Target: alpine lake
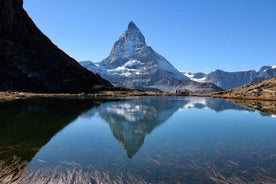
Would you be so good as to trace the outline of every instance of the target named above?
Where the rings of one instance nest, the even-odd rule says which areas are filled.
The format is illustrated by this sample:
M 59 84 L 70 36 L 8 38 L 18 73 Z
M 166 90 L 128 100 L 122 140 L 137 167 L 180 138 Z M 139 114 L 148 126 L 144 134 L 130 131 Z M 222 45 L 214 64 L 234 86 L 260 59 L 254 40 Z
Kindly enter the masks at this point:
M 276 183 L 276 115 L 240 106 L 222 99 L 193 97 L 130 97 L 126 98 L 89 100 L 75 99 L 34 99 L 0 103 L 0 183 L 157 183 L 192 183 L 196 184 L 221 183 Z

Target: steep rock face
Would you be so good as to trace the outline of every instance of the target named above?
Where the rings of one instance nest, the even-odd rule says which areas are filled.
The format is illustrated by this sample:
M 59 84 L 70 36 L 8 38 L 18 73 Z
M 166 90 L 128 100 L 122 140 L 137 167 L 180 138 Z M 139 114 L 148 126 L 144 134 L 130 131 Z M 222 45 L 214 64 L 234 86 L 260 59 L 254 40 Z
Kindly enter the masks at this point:
M 72 93 L 85 92 L 92 92 L 101 88 L 112 87 L 111 83 L 94 74 L 82 67 L 73 59 L 67 55 L 50 41 L 35 25 L 23 8 L 23 0 L 0 0 L 0 76 L 0 90 L 22 91 L 41 92 L 68 92 Z
M 171 63 L 147 45 L 144 36 L 136 25 L 132 22 L 130 22 L 127 30 L 120 36 L 119 40 L 115 42 L 110 54 L 107 58 L 93 66 L 87 63 L 81 62 L 82 65 L 92 71 L 100 74 L 104 78 L 108 80 L 117 86 L 147 90 L 156 90 L 170 92 L 174 92 L 177 90 L 187 89 L 194 92 L 204 92 L 215 91 L 219 88 L 212 84 L 208 84 L 209 88 L 197 88 L 202 86 L 190 81 L 190 79 L 175 69 Z M 98 65 L 98 68 L 93 67 Z
M 258 70 L 257 75 L 255 79 L 253 79 L 253 82 L 259 82 L 264 80 L 271 79 L 275 77 L 276 77 L 276 66 L 265 66 L 261 67 L 259 71 Z

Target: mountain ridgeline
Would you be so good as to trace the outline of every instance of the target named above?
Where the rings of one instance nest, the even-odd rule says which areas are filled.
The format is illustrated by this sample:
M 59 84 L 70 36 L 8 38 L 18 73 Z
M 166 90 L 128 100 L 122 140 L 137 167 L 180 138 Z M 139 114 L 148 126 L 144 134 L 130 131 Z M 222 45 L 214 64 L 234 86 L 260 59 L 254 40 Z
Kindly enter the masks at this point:
M 250 83 L 254 83 L 271 78 L 276 76 L 276 66 L 266 66 L 261 68 L 258 72 L 254 71 L 236 72 L 226 72 L 219 70 L 208 74 L 202 73 L 190 74 L 192 73 L 181 73 L 167 60 L 147 44 L 144 36 L 137 26 L 132 22 L 129 23 L 128 28 L 119 38 L 115 43 L 108 57 L 102 61 L 97 63 L 93 63 L 89 61 L 81 62 L 81 65 L 76 61 L 61 50 L 48 39 L 36 26 L 23 8 L 23 0 L 0 0 L 0 91 L 16 91 L 46 93 L 77 93 L 84 92 L 91 93 L 103 90 L 116 90 L 113 85 L 120 87 L 153 91 L 175 92 L 176 90 L 200 93 L 205 92 L 214 92 L 241 86 Z
M 217 70 L 208 74 L 202 73 L 192 73 L 184 72 L 183 74 L 188 77 L 192 80 L 199 82 L 210 82 L 226 90 L 233 88 L 240 87 L 250 83 L 254 84 L 258 82 L 276 77 L 276 66 L 262 66 L 259 71 L 252 70 L 246 71 L 231 72 L 227 72 L 222 70 Z
M 174 92 L 177 90 L 188 90 L 194 92 L 209 92 L 222 90 L 220 88 L 211 83 L 204 83 L 204 84 L 192 81 L 181 73 L 167 60 L 146 44 L 145 37 L 136 25 L 132 22 L 130 22 L 127 29 L 120 37 L 118 41 L 116 41 L 108 57 L 99 63 L 93 63 L 89 61 L 81 62 L 81 65 L 93 72 L 99 74 L 104 78 L 112 82 L 115 86 L 119 86 L 136 89 Z
M 0 0 L 0 84 L 0 91 L 19 91 L 42 92 L 67 92 L 71 93 L 88 92 L 93 92 L 100 89 L 112 87 L 112 84 L 84 68 L 76 61 L 67 55 L 49 40 L 36 26 L 23 8 L 23 0 Z

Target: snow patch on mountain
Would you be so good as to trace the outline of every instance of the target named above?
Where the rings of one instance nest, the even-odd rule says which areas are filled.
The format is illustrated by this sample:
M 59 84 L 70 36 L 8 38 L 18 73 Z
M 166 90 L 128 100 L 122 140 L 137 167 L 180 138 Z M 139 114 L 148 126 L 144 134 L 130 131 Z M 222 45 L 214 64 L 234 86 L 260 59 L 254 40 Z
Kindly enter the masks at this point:
M 198 75 L 193 73 L 187 72 L 182 72 L 183 74 L 191 80 L 197 82 L 203 83 L 206 82 L 207 76 L 206 74 L 198 76 Z
M 123 65 L 113 69 L 108 69 L 107 72 L 112 75 L 116 75 L 123 76 L 127 77 L 131 75 L 140 75 L 142 74 L 143 64 L 143 63 L 138 60 L 130 60 Z

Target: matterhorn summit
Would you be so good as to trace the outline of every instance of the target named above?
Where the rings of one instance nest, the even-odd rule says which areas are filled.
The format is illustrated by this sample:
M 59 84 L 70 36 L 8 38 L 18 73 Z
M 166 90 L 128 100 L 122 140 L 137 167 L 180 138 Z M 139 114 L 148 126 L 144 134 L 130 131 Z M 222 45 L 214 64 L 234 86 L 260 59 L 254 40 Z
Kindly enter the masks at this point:
M 112 75 L 112 78 L 117 75 L 117 79 L 113 80 L 110 78 L 111 82 L 117 83 L 118 78 L 121 81 L 125 77 L 130 77 L 138 79 L 133 84 L 130 80 L 127 87 L 136 88 L 141 88 L 142 84 L 145 87 L 149 86 L 153 86 L 155 82 L 163 77 L 167 77 L 171 79 L 189 80 L 184 76 L 176 69 L 163 57 L 156 52 L 150 47 L 146 45 L 145 39 L 143 35 L 137 26 L 131 21 L 128 26 L 128 29 L 120 37 L 118 41 L 116 41 L 112 49 L 109 57 L 108 57 L 99 64 L 107 69 L 107 72 Z M 159 75 L 159 77 L 151 78 L 154 74 Z
M 111 52 L 111 54 L 114 52 L 116 52 L 116 49 L 120 49 L 125 48 L 125 49 L 130 48 L 128 49 L 134 48 L 135 51 L 135 48 L 139 48 L 145 46 L 146 46 L 146 44 L 145 39 L 143 35 L 137 26 L 132 22 L 130 22 L 128 26 L 128 30 L 123 34 L 121 36 L 117 42 L 115 44 Z
M 97 63 L 90 68 L 92 65 L 85 62 L 81 62 L 82 65 L 92 71 L 99 74 L 104 78 L 108 80 L 117 86 L 119 86 L 136 89 L 160 91 L 173 92 L 177 89 L 188 89 L 192 91 L 201 91 L 199 86 L 195 87 L 193 80 L 191 85 L 190 79 L 181 73 L 166 59 L 146 44 L 146 41 L 144 36 L 138 27 L 131 21 L 128 25 L 128 29 L 124 32 L 114 44 L 109 56 L 101 62 Z M 99 67 L 97 69 L 93 66 Z M 207 88 L 203 89 L 206 91 Z

